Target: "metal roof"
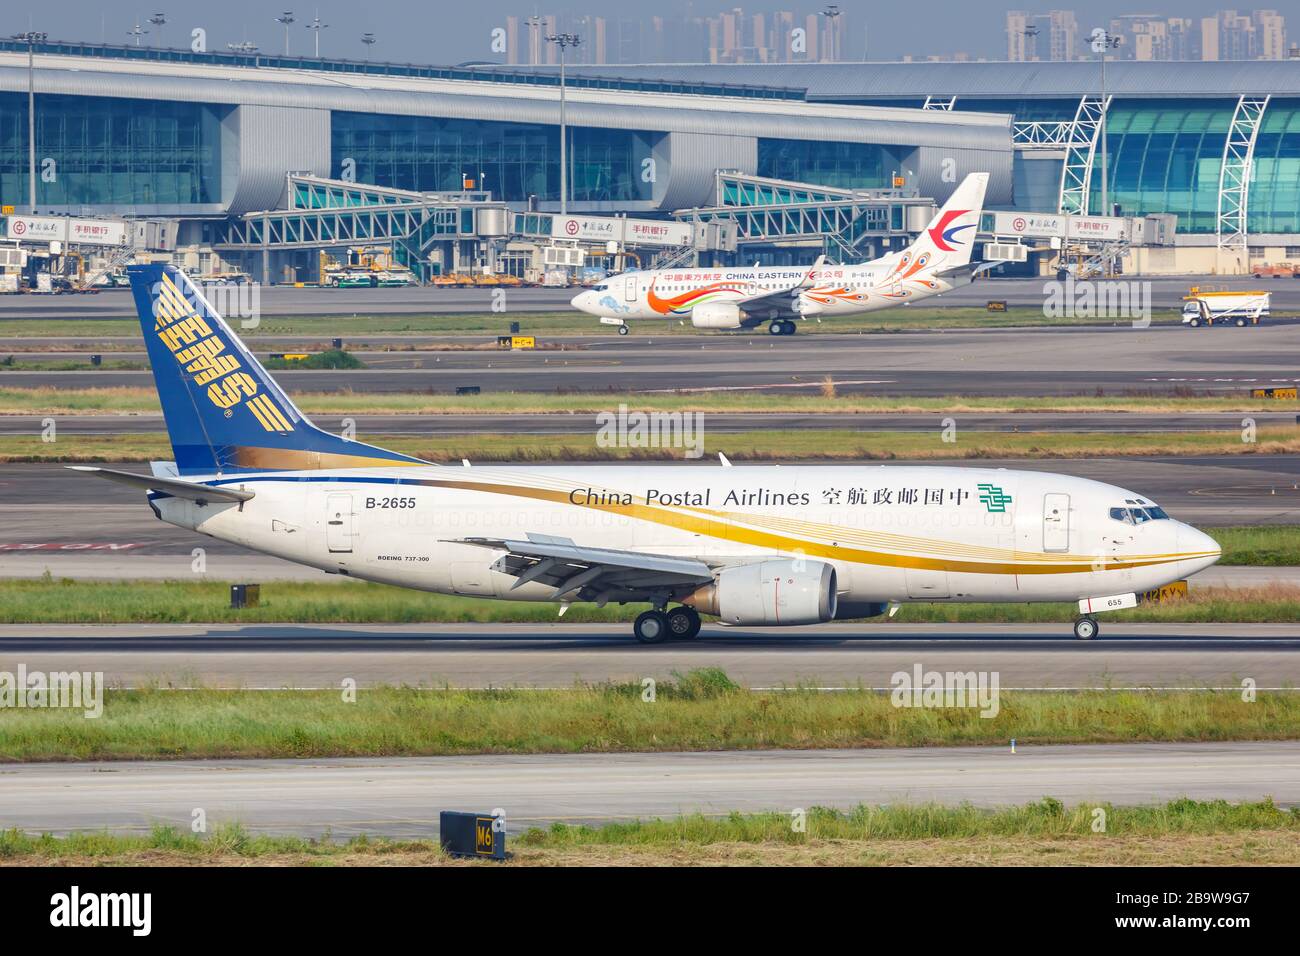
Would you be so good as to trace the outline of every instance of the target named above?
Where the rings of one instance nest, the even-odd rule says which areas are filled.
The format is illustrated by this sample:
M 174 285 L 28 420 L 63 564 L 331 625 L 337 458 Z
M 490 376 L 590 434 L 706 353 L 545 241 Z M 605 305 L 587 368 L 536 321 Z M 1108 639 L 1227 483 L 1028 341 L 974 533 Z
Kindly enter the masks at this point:
M 653 77 L 675 82 L 689 78 L 738 85 L 755 82 L 806 89 L 810 101 L 846 101 L 896 98 L 914 100 L 930 95 L 989 98 L 1072 97 L 1097 91 L 1101 77 L 1098 60 L 1066 62 L 980 62 L 630 65 L 569 67 L 577 75 L 642 80 Z M 1300 60 L 1266 61 L 1107 61 L 1106 89 L 1117 97 L 1222 97 L 1270 93 L 1275 97 L 1300 97 Z M 534 67 L 537 72 L 550 73 L 550 68 Z
M 207 63 L 141 61 L 37 54 L 35 72 L 37 93 L 175 100 L 207 103 L 360 112 L 383 115 L 413 115 L 509 122 L 558 123 L 559 103 L 554 87 L 462 79 L 362 75 Z M 801 100 L 751 99 L 635 89 L 578 88 L 568 92 L 568 120 L 575 125 L 657 131 L 907 145 L 1010 150 L 1010 118 L 1007 114 L 970 112 L 938 113 L 900 107 L 805 102 Z M 26 53 L 0 52 L 0 91 L 27 91 Z

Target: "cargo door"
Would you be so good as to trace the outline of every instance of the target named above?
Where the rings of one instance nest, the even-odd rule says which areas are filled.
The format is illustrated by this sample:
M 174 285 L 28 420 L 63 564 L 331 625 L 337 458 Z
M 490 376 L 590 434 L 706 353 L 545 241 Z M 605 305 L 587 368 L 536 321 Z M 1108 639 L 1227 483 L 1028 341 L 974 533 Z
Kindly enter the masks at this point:
M 351 553 L 353 549 L 353 539 L 355 535 L 355 515 L 353 511 L 353 496 L 349 494 L 329 494 L 327 498 L 327 524 L 326 528 L 327 548 L 330 553 Z
M 1061 493 L 1049 493 L 1044 495 L 1043 518 L 1043 551 L 1048 552 L 1068 552 L 1070 544 L 1070 512 L 1069 495 Z
M 947 570 L 941 570 L 906 568 L 904 574 L 909 599 L 924 600 L 949 599 L 950 593 Z

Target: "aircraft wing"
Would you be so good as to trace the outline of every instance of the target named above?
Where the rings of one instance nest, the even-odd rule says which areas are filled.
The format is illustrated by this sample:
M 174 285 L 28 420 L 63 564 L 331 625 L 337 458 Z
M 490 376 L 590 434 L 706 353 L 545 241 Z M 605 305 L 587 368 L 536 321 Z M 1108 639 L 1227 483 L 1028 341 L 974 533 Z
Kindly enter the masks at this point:
M 737 304 L 750 314 L 765 312 L 769 318 L 785 317 L 799 317 L 800 313 L 794 307 L 795 299 L 800 290 L 812 287 L 815 283 L 812 276 L 825 265 L 827 257 L 822 254 L 804 274 L 800 281 L 786 288 L 738 301 Z
M 592 600 L 602 606 L 607 600 L 637 600 L 658 593 L 711 582 L 714 578 L 710 566 L 696 559 L 581 546 L 566 538 L 530 533 L 525 540 L 470 537 L 452 541 L 507 552 L 492 565 L 492 569 L 516 577 L 512 590 L 531 582 L 538 582 L 557 588 L 557 599 Z

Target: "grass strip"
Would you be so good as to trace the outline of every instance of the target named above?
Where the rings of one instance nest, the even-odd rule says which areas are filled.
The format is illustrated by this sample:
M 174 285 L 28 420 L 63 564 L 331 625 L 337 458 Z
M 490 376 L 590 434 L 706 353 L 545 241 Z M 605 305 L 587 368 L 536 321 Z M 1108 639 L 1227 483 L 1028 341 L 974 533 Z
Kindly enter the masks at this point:
M 438 690 L 436 674 L 410 676 L 428 687 L 362 687 L 350 703 L 336 690 L 263 691 L 149 688 L 106 691 L 102 717 L 88 720 L 80 709 L 10 709 L 0 724 L 0 762 L 31 761 L 400 756 L 914 747 L 1032 744 L 1293 740 L 1300 736 L 1300 693 L 1260 691 L 1253 702 L 1243 702 L 1240 692 L 1204 690 L 1003 691 L 995 717 L 982 717 L 980 708 L 896 708 L 887 692 L 852 690 L 830 693 L 800 687 L 779 691 L 751 691 L 738 686 L 720 669 L 704 668 L 658 683 L 654 702 L 643 701 L 641 683 L 580 685 L 567 689 Z
M 930 805 L 860 806 L 846 812 L 814 807 L 808 812 L 806 832 L 794 832 L 788 814 L 732 814 L 722 817 L 691 816 L 588 827 L 558 825 L 530 830 L 509 839 L 513 865 L 781 864 L 968 865 L 974 864 L 1217 865 L 1295 864 L 1300 858 L 1300 812 L 1280 809 L 1271 802 L 1237 804 L 1182 799 L 1161 805 L 1126 807 L 1107 804 L 1065 805 L 1046 797 L 1029 805 L 988 810 Z M 159 865 L 496 865 L 453 860 L 432 840 L 397 840 L 363 835 L 343 841 L 324 834 L 320 839 L 253 834 L 238 824 L 223 824 L 204 837 L 162 825 L 141 836 L 86 832 L 61 837 L 0 830 L 0 865 Z M 1096 834 L 1092 828 L 1096 809 L 1105 810 L 1106 832 Z
M 1196 456 L 1300 454 L 1300 429 L 1282 426 L 1259 428 L 1254 443 L 1243 443 L 1239 431 L 1135 432 L 961 432 L 958 442 L 943 442 L 938 427 L 932 432 L 867 431 L 840 429 L 753 430 L 739 433 L 700 435 L 708 457 L 722 450 L 730 460 L 739 462 L 800 461 L 975 461 L 993 459 L 1060 459 L 1137 456 Z M 476 463 L 525 463 L 635 461 L 687 462 L 685 448 L 600 447 L 595 426 L 588 431 L 568 434 L 364 435 L 358 439 L 436 463 L 458 463 L 464 458 Z M 69 462 L 140 462 L 171 458 L 171 446 L 165 434 L 61 434 L 56 442 L 45 441 L 40 433 L 0 436 L 0 463 Z
M 83 581 L 47 576 L 43 579 L 0 579 L 0 624 L 199 623 L 555 623 L 556 604 L 482 599 L 429 593 L 374 583 L 323 578 L 318 582 L 275 581 L 262 584 L 260 606 L 236 610 L 229 607 L 229 583 L 203 580 L 158 581 L 154 580 Z M 1196 587 L 1187 597 L 1106 614 L 1106 623 L 1288 623 L 1300 620 L 1300 586 L 1274 583 L 1248 588 Z M 861 621 L 863 630 L 887 636 L 891 623 L 1069 623 L 1078 614 L 1076 605 L 1064 603 L 1012 604 L 904 604 L 893 619 Z M 565 623 L 630 622 L 646 605 L 606 606 L 576 604 L 565 614 Z
M 806 395 L 784 389 L 777 393 L 754 391 L 639 393 L 614 391 L 566 394 L 494 392 L 473 396 L 421 393 L 355 393 L 346 388 L 331 392 L 296 392 L 294 400 L 307 414 L 513 414 L 568 413 L 594 415 L 628 405 L 631 411 L 698 411 L 707 413 L 890 414 L 1008 414 L 1042 412 L 1077 413 L 1100 412 L 1177 415 L 1222 412 L 1258 413 L 1300 411 L 1300 400 L 1252 399 L 1246 391 L 1236 395 L 1201 395 L 1155 391 L 1138 394 L 1049 396 L 877 396 L 859 393 L 839 393 L 832 380 L 811 382 Z M 0 415 L 161 413 L 155 389 L 142 387 L 65 388 L 0 386 Z

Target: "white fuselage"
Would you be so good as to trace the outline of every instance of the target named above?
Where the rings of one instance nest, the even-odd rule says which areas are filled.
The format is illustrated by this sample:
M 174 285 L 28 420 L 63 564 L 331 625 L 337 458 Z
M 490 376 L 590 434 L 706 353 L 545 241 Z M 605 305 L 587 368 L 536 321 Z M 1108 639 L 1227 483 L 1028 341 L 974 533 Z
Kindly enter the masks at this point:
M 954 275 L 941 275 L 919 263 L 902 263 L 901 252 L 861 265 L 825 266 L 811 270 L 798 267 L 765 267 L 698 269 L 688 268 L 625 273 L 609 277 L 594 288 L 578 294 L 571 302 L 575 307 L 606 320 L 666 319 L 690 319 L 695 309 L 720 303 L 734 304 L 742 313 L 741 319 L 754 323 L 777 317 L 839 316 L 884 309 L 949 291 L 962 280 Z M 770 295 L 782 296 L 784 291 L 788 301 L 754 303 L 755 299 Z
M 718 569 L 778 555 L 832 563 L 836 570 L 842 617 L 871 602 L 944 601 L 1017 602 L 1073 600 L 1146 590 L 1180 579 L 1214 563 L 1220 551 L 1212 538 L 1171 518 L 1133 523 L 1111 517 L 1111 509 L 1149 501 L 1121 488 L 1068 476 L 997 469 L 896 466 L 781 467 L 696 465 L 463 468 L 418 466 L 327 472 L 269 473 L 201 479 L 255 492 L 246 503 L 201 503 L 154 494 L 153 502 L 163 520 L 262 552 L 332 572 L 434 592 L 539 601 L 555 600 L 556 588 L 534 581 L 512 590 L 517 578 L 491 568 L 503 552 L 462 542 L 462 538 L 521 539 L 533 534 L 568 538 L 580 546 L 697 558 Z

